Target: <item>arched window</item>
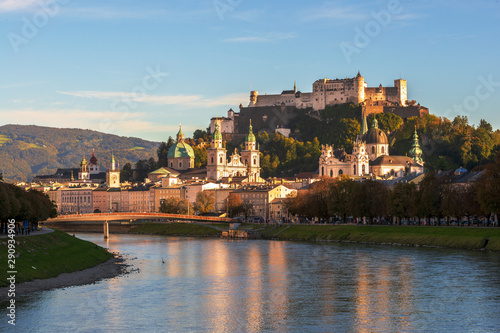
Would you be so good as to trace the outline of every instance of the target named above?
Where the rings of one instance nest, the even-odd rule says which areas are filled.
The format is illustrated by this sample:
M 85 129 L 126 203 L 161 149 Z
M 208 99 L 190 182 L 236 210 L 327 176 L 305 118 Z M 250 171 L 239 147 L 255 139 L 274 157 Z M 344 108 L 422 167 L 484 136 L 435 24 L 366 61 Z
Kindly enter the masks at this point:
M 353 174 L 356 175 L 356 165 L 353 166 L 354 170 Z
M 171 168 L 173 168 L 173 162 L 171 162 L 170 165 Z M 213 162 L 213 161 L 212 160 L 212 162 Z
M 321 175 L 324 176 L 325 175 L 324 168 L 323 166 L 321 170 Z
M 220 164 L 224 163 L 223 162 L 222 155 L 220 158 Z
M 384 146 L 382 146 L 381 149 L 381 153 L 384 154 L 385 152 Z
M 179 168 L 182 168 L 182 162 L 179 162 Z
M 253 165 L 256 165 L 257 164 L 256 159 L 256 157 L 254 157 L 253 160 Z
M 343 171 L 341 168 L 339 171 L 339 176 L 342 175 L 343 175 Z
M 214 162 L 214 158 L 212 155 L 211 160 L 211 164 L 215 163 Z
M 362 172 L 363 176 L 365 173 L 366 175 L 365 164 L 362 164 Z
M 333 177 L 333 170 L 330 170 L 330 177 Z
M 372 146 L 372 154 L 375 154 L 375 148 L 376 147 Z
M 391 176 L 394 176 L 395 172 L 394 169 L 391 169 L 391 173 L 390 171 Z

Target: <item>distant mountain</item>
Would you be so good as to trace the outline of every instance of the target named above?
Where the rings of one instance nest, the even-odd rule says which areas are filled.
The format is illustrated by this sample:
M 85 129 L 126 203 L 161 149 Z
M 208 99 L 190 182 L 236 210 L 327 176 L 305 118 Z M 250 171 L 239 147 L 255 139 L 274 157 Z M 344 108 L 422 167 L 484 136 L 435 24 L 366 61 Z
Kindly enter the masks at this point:
M 156 151 L 160 143 L 131 137 L 122 137 L 90 130 L 55 128 L 30 125 L 5 125 L 0 127 L 0 172 L 3 172 L 4 179 L 8 181 L 24 181 L 32 179 L 34 175 L 51 174 L 58 168 L 78 167 L 84 155 L 88 162 L 92 154 L 93 147 L 102 172 L 109 167 L 112 152 L 120 168 L 127 162 L 134 163 L 140 159 L 157 158 Z

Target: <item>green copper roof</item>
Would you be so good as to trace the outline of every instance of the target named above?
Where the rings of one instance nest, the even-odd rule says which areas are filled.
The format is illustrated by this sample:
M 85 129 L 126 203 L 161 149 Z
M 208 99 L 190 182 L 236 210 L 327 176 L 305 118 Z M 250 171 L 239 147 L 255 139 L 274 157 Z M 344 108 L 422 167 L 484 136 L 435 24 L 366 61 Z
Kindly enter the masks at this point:
M 182 157 L 190 157 L 194 158 L 195 156 L 193 148 L 188 144 L 184 142 L 179 142 L 171 146 L 167 154 L 167 158 Z
M 215 126 L 215 130 L 212 136 L 212 139 L 215 140 L 222 140 L 222 136 L 219 129 L 219 123 L 216 122 Z
M 177 135 L 177 141 L 179 142 L 183 140 L 184 139 L 184 135 L 181 128 L 181 124 L 179 127 L 179 131 Z
M 372 123 L 372 128 L 378 128 L 378 121 L 374 116 Z
M 256 140 L 255 135 L 253 133 L 253 129 L 251 124 L 251 120 L 250 119 L 249 132 L 245 139 L 246 142 L 255 142 Z
M 421 157 L 423 152 L 422 151 L 419 144 L 417 131 L 415 126 L 415 131 L 413 137 L 413 142 L 412 147 L 409 152 L 410 157 L 412 157 L 416 163 L 423 164 L 423 161 Z

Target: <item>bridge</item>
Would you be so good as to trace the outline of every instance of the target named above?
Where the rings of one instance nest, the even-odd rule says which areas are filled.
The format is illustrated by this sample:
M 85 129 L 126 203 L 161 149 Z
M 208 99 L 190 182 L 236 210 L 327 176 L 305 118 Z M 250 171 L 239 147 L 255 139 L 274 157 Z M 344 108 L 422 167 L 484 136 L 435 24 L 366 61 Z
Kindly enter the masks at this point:
M 150 213 L 130 212 L 120 213 L 104 213 L 82 214 L 61 215 L 55 218 L 47 220 L 47 223 L 59 222 L 96 221 L 127 221 L 131 222 L 136 221 L 157 221 L 162 220 L 175 221 L 212 222 L 223 222 L 227 223 L 231 222 L 232 218 L 226 218 L 211 216 L 187 215 L 170 214 L 160 213 Z
M 167 223 L 170 222 L 193 223 L 231 223 L 232 219 L 210 216 L 186 215 L 155 213 L 144 213 L 129 212 L 125 213 L 106 213 L 80 214 L 62 215 L 55 218 L 49 219 L 45 222 L 46 226 L 56 228 L 65 231 L 77 231 L 102 232 L 104 222 L 108 222 L 110 232 L 116 233 L 127 232 L 134 227 L 145 222 Z

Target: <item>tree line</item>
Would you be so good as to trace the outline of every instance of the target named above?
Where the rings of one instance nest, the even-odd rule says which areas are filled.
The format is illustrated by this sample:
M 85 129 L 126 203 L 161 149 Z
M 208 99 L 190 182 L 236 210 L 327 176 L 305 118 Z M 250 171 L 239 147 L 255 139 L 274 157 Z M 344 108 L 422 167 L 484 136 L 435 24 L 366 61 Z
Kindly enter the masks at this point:
M 34 190 L 26 191 L 14 185 L 2 182 L 0 182 L 0 220 L 2 224 L 1 230 L 5 232 L 7 221 L 15 218 L 16 222 L 28 221 L 33 225 L 37 223 L 57 216 L 57 212 L 55 204 L 51 201 L 47 195 L 42 192 Z
M 323 178 L 319 181 L 312 184 L 309 189 L 298 192 L 296 197 L 287 199 L 288 210 L 293 215 L 306 218 L 319 218 L 325 220 L 336 217 L 345 222 L 350 217 L 358 218 L 365 217 L 368 224 L 383 221 L 400 224 L 402 219 L 408 219 L 412 218 L 418 221 L 444 220 L 447 225 L 451 219 L 461 220 L 464 216 L 468 222 L 471 217 L 489 217 L 500 212 L 500 152 L 496 158 L 496 162 L 485 167 L 481 177 L 476 183 L 470 183 L 456 184 L 449 181 L 449 177 L 439 176 L 433 172 L 428 172 L 418 186 L 413 183 L 398 183 L 391 190 L 379 181 L 371 180 L 360 182 L 354 181 L 347 176 L 343 176 L 336 178 Z

